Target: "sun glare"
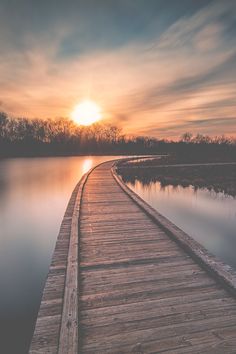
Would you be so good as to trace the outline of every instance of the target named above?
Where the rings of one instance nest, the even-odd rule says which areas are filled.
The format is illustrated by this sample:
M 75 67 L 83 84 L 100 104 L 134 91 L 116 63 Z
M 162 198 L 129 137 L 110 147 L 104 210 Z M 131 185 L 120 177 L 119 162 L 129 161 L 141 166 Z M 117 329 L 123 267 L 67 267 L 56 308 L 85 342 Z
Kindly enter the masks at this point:
M 76 105 L 72 113 L 71 114 L 72 119 L 78 124 L 81 125 L 88 126 L 98 121 L 102 118 L 101 112 L 101 108 L 94 102 L 90 100 L 86 100 L 80 103 L 81 104 Z
M 93 164 L 93 160 L 90 158 L 86 158 L 88 159 L 85 159 L 82 166 L 83 174 L 88 172 L 91 168 Z

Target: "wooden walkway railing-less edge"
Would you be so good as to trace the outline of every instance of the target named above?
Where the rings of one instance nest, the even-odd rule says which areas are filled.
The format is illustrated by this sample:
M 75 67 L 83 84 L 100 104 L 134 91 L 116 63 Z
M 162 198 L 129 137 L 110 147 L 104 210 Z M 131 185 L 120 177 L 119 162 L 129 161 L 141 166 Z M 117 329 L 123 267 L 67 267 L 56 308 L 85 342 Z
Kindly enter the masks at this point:
M 141 198 L 124 183 L 121 178 L 116 171 L 116 166 L 112 166 L 112 171 L 113 177 L 128 196 L 147 214 L 151 217 L 151 219 L 155 222 L 176 242 L 199 263 L 205 270 L 209 272 L 219 281 L 236 297 L 236 273 L 234 269 L 229 265 L 221 261 L 215 256 L 208 252 L 206 248 L 205 248 L 182 230 L 161 214 L 159 213 Z M 118 162 L 116 165 L 120 163 Z
M 86 182 L 89 176 L 97 166 L 84 175 L 75 188 L 73 192 L 63 219 L 45 286 L 33 337 L 29 353 L 34 354 L 58 353 L 59 354 L 77 354 L 79 350 L 78 320 L 79 304 L 78 298 L 80 289 L 78 279 L 79 273 L 79 269 L 80 215 L 83 192 Z M 232 268 L 208 253 L 205 248 L 200 245 L 185 233 L 156 211 L 125 185 L 116 172 L 116 166 L 120 161 L 114 161 L 111 171 L 115 184 L 117 183 L 128 197 L 142 210 L 172 239 L 203 268 L 235 296 L 236 294 L 236 275 Z

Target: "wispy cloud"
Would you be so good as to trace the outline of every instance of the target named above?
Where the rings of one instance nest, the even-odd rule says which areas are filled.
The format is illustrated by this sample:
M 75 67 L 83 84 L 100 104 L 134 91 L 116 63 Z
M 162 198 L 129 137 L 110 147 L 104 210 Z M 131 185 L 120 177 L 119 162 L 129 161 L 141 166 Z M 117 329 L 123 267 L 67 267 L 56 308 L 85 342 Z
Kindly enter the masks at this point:
M 176 137 L 186 130 L 211 134 L 236 133 L 236 124 L 234 116 L 236 103 L 236 52 L 235 48 L 236 20 L 236 1 L 201 1 L 201 8 L 190 10 L 181 17 L 179 13 L 170 21 L 167 14 L 172 12 L 166 1 L 166 12 L 161 15 L 160 1 L 150 1 L 150 8 L 143 6 L 144 12 L 136 11 L 131 2 L 125 2 L 115 7 L 109 6 L 107 1 L 103 0 L 103 9 L 107 10 L 106 17 L 98 9 L 97 20 L 94 16 L 94 1 L 91 2 L 92 7 L 87 6 L 80 9 L 84 18 L 78 23 L 76 13 L 80 8 L 73 9 L 70 22 L 67 18 L 68 9 L 58 2 L 65 14 L 51 19 L 50 30 L 30 31 L 25 24 L 25 32 L 20 35 L 20 46 L 14 42 L 14 37 L 5 20 L 1 23 L 0 92 L 1 108 L 12 114 L 34 117 L 68 116 L 74 105 L 88 95 L 99 103 L 103 107 L 105 119 L 122 126 L 126 132 Z M 124 19 L 124 27 L 111 25 L 117 11 L 124 13 L 125 9 L 130 13 L 136 14 L 135 25 L 130 24 Z M 93 18 L 96 24 L 91 24 L 92 34 L 86 21 L 90 23 Z M 144 1 L 139 0 L 137 5 L 140 10 Z M 49 23 L 46 19 L 44 25 L 48 29 Z M 96 37 L 95 26 L 99 32 Z M 164 17 L 163 25 L 159 26 Z
M 158 136 L 161 138 L 165 138 L 170 136 L 179 137 L 185 132 L 193 132 L 205 135 L 220 135 L 235 136 L 234 132 L 236 124 L 236 118 L 232 117 L 233 118 L 227 118 L 223 117 L 221 118 L 195 119 L 196 120 L 179 120 L 178 122 L 172 121 L 174 122 L 168 122 L 164 125 L 158 127 L 155 125 L 151 125 L 145 128 L 141 133 L 144 135 Z

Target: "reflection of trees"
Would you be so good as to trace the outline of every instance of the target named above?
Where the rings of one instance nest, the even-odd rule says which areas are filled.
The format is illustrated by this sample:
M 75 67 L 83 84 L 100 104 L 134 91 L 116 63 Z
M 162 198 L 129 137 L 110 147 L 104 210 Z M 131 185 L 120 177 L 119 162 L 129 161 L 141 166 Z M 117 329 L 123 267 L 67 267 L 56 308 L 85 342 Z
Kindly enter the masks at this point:
M 72 155 L 92 153 L 97 154 L 136 154 L 175 153 L 184 160 L 189 159 L 201 160 L 207 156 L 213 158 L 219 158 L 223 156 L 231 160 L 235 153 L 236 144 L 234 139 L 230 139 L 223 136 L 212 138 L 198 134 L 194 136 L 190 133 L 183 134 L 182 138 L 177 142 L 170 141 L 141 136 L 137 137 L 128 137 L 122 134 L 121 129 L 115 126 L 96 123 L 88 127 L 82 127 L 77 125 L 72 121 L 66 118 L 48 119 L 37 119 L 15 118 L 8 117 L 4 112 L 0 113 L 0 156 L 49 155 Z
M 152 183 L 160 182 L 161 188 L 164 188 L 170 185 L 175 187 L 179 186 L 186 187 L 192 186 L 196 189 L 201 188 L 206 188 L 217 193 L 221 192 L 231 196 L 236 197 L 236 165 L 232 164 L 233 165 L 214 165 L 190 167 L 154 167 L 150 168 L 140 167 L 126 167 L 121 165 L 118 169 L 118 173 L 121 175 L 124 182 L 134 185 L 136 181 L 141 182 L 144 187 L 148 186 Z

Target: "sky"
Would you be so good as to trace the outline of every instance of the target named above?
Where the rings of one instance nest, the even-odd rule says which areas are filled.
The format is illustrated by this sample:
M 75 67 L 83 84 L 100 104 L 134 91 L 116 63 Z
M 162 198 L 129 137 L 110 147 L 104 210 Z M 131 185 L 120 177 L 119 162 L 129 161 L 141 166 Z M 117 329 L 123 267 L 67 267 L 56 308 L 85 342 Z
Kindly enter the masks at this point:
M 76 0 L 0 0 L 0 110 L 12 116 L 40 118 L 69 117 L 76 104 L 88 98 L 96 102 L 102 109 L 104 121 L 121 127 L 124 133 L 174 139 L 186 132 L 214 135 L 236 136 L 236 0 Z

